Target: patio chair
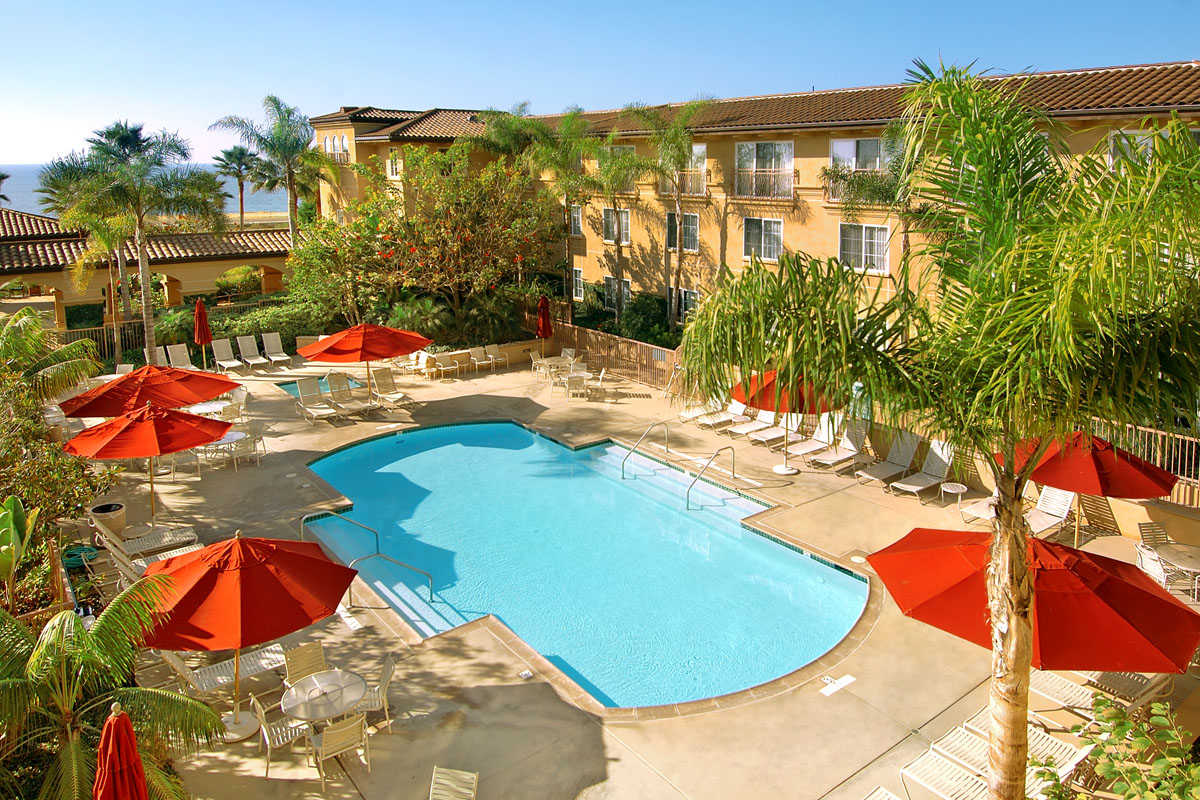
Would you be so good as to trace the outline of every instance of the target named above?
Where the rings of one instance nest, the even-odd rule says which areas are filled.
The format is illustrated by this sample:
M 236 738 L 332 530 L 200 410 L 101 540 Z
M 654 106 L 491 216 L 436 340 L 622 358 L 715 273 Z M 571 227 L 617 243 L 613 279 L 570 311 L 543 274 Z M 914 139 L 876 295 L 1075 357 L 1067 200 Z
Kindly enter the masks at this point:
M 568 358 L 573 360 L 576 356 L 576 348 L 563 348 L 559 354 L 563 357 Z
M 234 682 L 234 658 L 194 669 L 188 666 L 177 653 L 167 650 L 162 650 L 158 653 L 179 677 L 185 686 L 192 694 L 200 696 L 211 694 Z M 242 679 L 277 670 L 284 666 L 284 651 L 282 645 L 275 642 L 256 649 L 243 651 L 239 658 L 239 672 Z
M 299 378 L 296 383 L 298 396 L 296 401 L 297 413 L 311 425 L 318 419 L 332 419 L 345 417 L 347 413 L 344 409 L 330 402 L 322 391 L 316 377 Z
M 238 469 L 238 461 L 243 459 L 247 461 L 253 459 L 257 466 L 261 466 L 261 456 L 257 444 L 248 434 L 246 437 L 231 443 L 221 449 L 221 454 L 228 458 L 237 473 Z
M 988 737 L 979 735 L 963 726 L 954 728 L 932 743 L 930 750 L 976 774 L 985 775 L 988 769 Z M 1051 735 L 1038 725 L 1027 724 L 1028 755 L 1044 762 L 1053 760 L 1055 770 L 1066 784 L 1077 767 L 1091 751 L 1091 747 L 1080 747 Z M 1027 774 L 1027 789 L 1031 790 L 1030 796 L 1036 796 L 1035 788 L 1040 788 L 1041 782 L 1034 767 Z
M 507 355 L 501 352 L 497 344 L 490 344 L 485 346 L 484 351 L 492 360 L 494 365 L 502 365 L 507 367 L 509 363 L 509 359 Z
M 785 439 L 790 435 L 798 432 L 803 424 L 803 414 L 785 414 L 779 419 L 778 424 L 751 433 L 746 437 L 753 443 L 760 443 L 765 445 L 769 448 Z
M 419 373 L 425 352 L 419 351 L 391 359 L 391 365 L 405 375 L 411 375 Z
M 495 361 L 485 351 L 483 347 L 473 347 L 468 349 L 469 355 L 470 363 L 478 373 L 480 366 L 486 365 L 489 369 L 494 371 Z
M 746 404 L 736 400 L 730 400 L 725 409 L 695 418 L 693 422 L 700 427 L 715 429 L 720 426 L 734 424 L 738 424 L 749 421 L 750 417 L 744 413 L 748 410 Z
M 387 367 L 383 367 L 371 371 L 371 398 L 376 401 L 385 408 L 392 409 L 403 406 L 411 405 L 415 402 L 411 397 L 397 389 L 391 369 Z
M 348 376 L 344 373 L 334 371 L 328 374 L 327 379 L 329 387 L 328 399 L 335 405 L 342 408 L 349 414 L 357 414 L 364 418 L 380 409 L 379 404 L 370 399 L 364 401 L 354 398 Z
M 901 768 L 900 772 L 902 781 L 910 781 L 946 800 L 982 800 L 987 797 L 988 783 L 983 778 L 963 768 L 941 755 L 930 750 Z
M 135 365 L 127 363 L 123 363 L 115 365 L 115 374 L 120 375 L 129 374 L 135 369 Z
M 213 350 L 214 361 L 219 371 L 224 372 L 231 370 L 236 370 L 248 366 L 234 356 L 229 338 L 223 338 L 219 339 L 215 339 L 210 343 Z
M 1043 485 L 1035 508 L 1025 513 L 1024 517 L 1033 535 L 1037 536 L 1053 528 L 1058 528 L 1065 524 L 1069 517 L 1076 498 L 1075 493 Z
M 112 533 L 100 520 L 91 519 L 100 537 L 113 544 L 125 554 L 131 557 L 166 549 L 195 543 L 198 538 L 192 526 L 173 526 L 157 525 L 144 535 L 133 538 L 124 539 Z
M 1138 525 L 1140 539 L 1142 543 L 1151 548 L 1173 543 L 1162 524 L 1154 522 L 1140 522 Z
M 680 422 L 693 422 L 700 417 L 721 411 L 721 405 L 718 401 L 710 400 L 703 403 L 697 403 L 693 402 L 686 405 L 676 414 Z
M 890 446 L 886 459 L 877 463 L 856 471 L 855 476 L 858 482 L 865 485 L 877 480 L 885 490 L 889 483 L 908 472 L 911 468 L 921 437 L 909 431 L 898 431 Z
M 1076 674 L 1085 679 L 1089 685 L 1117 700 L 1140 708 L 1152 702 L 1166 697 L 1171 694 L 1174 687 L 1175 675 L 1167 673 L 1159 673 L 1150 675 L 1134 672 L 1076 671 Z
M 257 366 L 270 366 L 270 362 L 265 358 L 260 355 L 255 337 L 252 335 L 236 337 L 240 359 L 245 364 L 252 370 Z
M 331 724 L 320 733 L 315 733 L 311 727 L 309 737 L 310 751 L 321 779 L 322 791 L 325 790 L 326 778 L 324 762 L 347 753 L 355 752 L 361 748 L 368 772 L 371 772 L 369 745 L 364 714 L 358 714 L 341 721 Z
M 1093 704 L 1093 692 L 1086 687 L 1052 672 L 1035 669 L 1030 669 L 1029 691 L 1056 704 L 1056 708 L 1067 711 L 1089 722 L 1094 721 Z M 1046 712 L 1033 712 L 1039 717 Z
M 160 366 L 168 366 L 168 360 L 164 346 L 156 346 L 153 351 L 155 358 L 151 358 L 151 351 L 144 347 L 143 350 L 147 364 L 154 364 Z
M 982 521 L 989 521 L 995 519 L 997 513 L 996 504 L 999 494 L 998 487 L 986 498 L 974 502 L 966 506 L 960 506 L 959 510 L 963 521 L 968 523 Z
M 858 417 L 852 417 L 846 425 L 841 440 L 837 446 L 809 454 L 806 461 L 813 468 L 831 468 L 839 471 L 850 466 L 867 462 L 869 459 L 865 452 L 869 429 L 869 421 Z
M 266 752 L 266 760 L 265 777 L 269 777 L 271 757 L 274 749 L 289 748 L 292 743 L 307 736 L 309 731 L 309 723 L 291 718 L 285 715 L 274 721 L 268 721 L 266 713 L 262 705 L 254 695 L 249 694 L 249 703 L 252 710 L 260 725 L 261 737 L 259 750 L 260 754 L 265 746 Z
M 731 437 L 746 436 L 752 433 L 770 428 L 775 425 L 776 414 L 774 410 L 760 409 L 752 420 L 727 427 L 724 432 Z
M 292 364 L 292 357 L 285 352 L 282 346 L 279 332 L 266 332 L 262 334 L 263 346 L 263 356 L 269 361 L 272 366 L 276 363 L 286 364 L 290 368 Z
M 132 581 L 136 581 L 142 577 L 150 564 L 202 549 L 203 546 L 197 543 L 190 544 L 153 554 L 136 557 L 131 556 L 122 550 L 118 540 L 101 538 L 106 547 L 110 558 L 124 577 L 133 576 Z
M 478 779 L 478 773 L 451 769 L 435 766 L 432 777 L 429 795 L 429 800 L 475 800 L 477 795 Z
M 844 416 L 839 413 L 825 412 L 820 415 L 812 434 L 808 437 L 788 444 L 783 448 L 786 455 L 803 458 L 811 454 L 831 448 L 842 426 Z
M 382 711 L 384 716 L 380 724 L 387 724 L 390 734 L 392 721 L 390 714 L 388 699 L 388 689 L 395 672 L 395 662 L 392 654 L 388 653 L 384 658 L 381 666 L 379 680 L 375 685 L 369 686 L 361 701 L 356 707 L 355 711 Z
M 166 345 L 166 351 L 169 365 L 173 368 L 182 369 L 193 370 L 197 369 L 191 360 L 187 345 L 182 343 L 178 344 Z
M 301 644 L 294 648 L 284 651 L 285 665 L 285 673 L 284 684 L 290 686 L 297 681 L 314 673 L 326 671 L 327 667 L 322 645 L 318 640 Z
M 924 504 L 920 494 L 929 489 L 936 488 L 944 482 L 954 458 L 955 449 L 952 444 L 938 440 L 931 440 L 922 467 L 919 472 L 890 483 L 887 489 L 894 494 L 898 492 L 906 492 L 914 494 Z
M 197 477 L 201 478 L 201 460 L 197 453 L 189 451 L 182 451 L 163 455 L 158 458 L 158 463 L 171 469 L 171 482 L 175 483 L 177 470 L 181 466 L 189 466 L 194 464 L 196 469 Z
M 1165 589 L 1170 589 L 1171 585 L 1181 580 L 1191 580 L 1187 573 L 1176 569 L 1166 564 L 1151 546 L 1138 542 L 1135 546 L 1136 558 L 1136 566 Z
M 862 800 L 901 800 L 901 798 L 883 787 L 877 786 L 868 793 Z
M 551 396 L 554 397 L 554 390 L 558 387 L 562 387 L 568 403 L 572 394 L 587 396 L 586 378 L 581 374 L 574 374 L 567 372 L 562 372 L 553 377 L 551 384 Z
M 1081 530 L 1089 533 L 1094 536 L 1121 536 L 1120 528 L 1108 500 L 1104 497 L 1089 495 L 1079 495 L 1078 502 L 1085 519 L 1085 524 L 1081 526 Z

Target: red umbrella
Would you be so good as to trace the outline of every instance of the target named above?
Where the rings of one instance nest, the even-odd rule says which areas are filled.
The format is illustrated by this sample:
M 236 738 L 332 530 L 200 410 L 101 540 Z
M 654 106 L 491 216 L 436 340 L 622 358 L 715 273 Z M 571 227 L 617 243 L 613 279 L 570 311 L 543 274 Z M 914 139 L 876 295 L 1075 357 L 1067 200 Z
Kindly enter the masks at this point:
M 157 456 L 185 450 L 217 441 L 232 427 L 231 423 L 148 404 L 80 432 L 66 443 L 64 449 L 67 453 L 88 458 L 111 459 L 150 458 L 150 490 L 152 521 L 155 515 L 153 458 Z
M 213 339 L 208 320 L 207 310 L 202 298 L 197 298 L 194 313 L 194 327 L 193 340 L 201 348 L 203 368 L 207 370 L 207 365 L 205 345 L 211 344 Z
M 150 365 L 146 365 L 61 403 L 65 415 L 79 417 L 114 417 L 139 408 L 151 402 L 163 408 L 183 407 L 210 400 L 237 388 L 240 384 L 224 376 L 205 372 Z
M 367 390 L 370 395 L 370 361 L 391 358 L 416 352 L 431 344 L 432 340 L 413 332 L 370 324 L 360 324 L 298 349 L 298 354 L 313 361 L 338 363 L 367 362 L 368 380 Z
M 536 337 L 543 340 L 542 347 L 542 352 L 544 356 L 544 340 L 552 337 L 553 333 L 553 328 L 550 311 L 550 303 L 547 297 L 543 295 L 540 298 L 538 304 L 538 313 L 536 327 Z
M 1184 673 L 1200 642 L 1200 617 L 1133 565 L 1031 537 L 1028 556 L 1033 589 L 1034 668 Z M 992 647 L 986 585 L 991 533 L 916 528 L 899 541 L 867 558 L 904 614 L 987 648 Z
M 776 370 L 770 370 L 760 375 L 751 375 L 749 382 L 749 392 L 741 382 L 730 389 L 732 398 L 754 408 L 785 413 L 817 414 L 826 412 L 836 407 L 809 382 L 800 381 L 794 386 L 787 386 L 780 389 Z
M 239 532 L 235 537 L 180 556 L 151 564 L 145 575 L 167 575 L 174 579 L 157 611 L 162 622 L 145 640 L 145 646 L 162 649 L 207 651 L 235 649 L 234 726 L 241 726 L 237 703 L 239 692 L 240 648 L 257 645 L 296 631 L 333 614 L 357 571 L 332 562 L 317 543 L 241 537 Z
M 138 751 L 134 731 L 128 715 L 121 711 L 120 703 L 112 703 L 112 713 L 105 719 L 97 753 L 97 766 L 93 787 L 93 800 L 148 800 L 148 794 L 142 761 Z

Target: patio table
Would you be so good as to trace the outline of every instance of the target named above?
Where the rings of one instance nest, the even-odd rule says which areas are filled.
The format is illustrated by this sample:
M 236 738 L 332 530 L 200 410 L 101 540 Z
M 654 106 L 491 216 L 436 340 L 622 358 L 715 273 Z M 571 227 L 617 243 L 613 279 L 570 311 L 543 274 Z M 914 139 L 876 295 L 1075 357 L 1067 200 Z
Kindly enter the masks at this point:
M 1191 579 L 1193 599 L 1197 594 L 1197 575 L 1200 575 L 1200 546 L 1176 543 L 1154 546 L 1155 552 L 1161 560 L 1181 571 L 1188 573 Z
M 365 695 L 367 688 L 366 681 L 362 676 L 348 670 L 332 669 L 307 676 L 299 680 L 286 690 L 280 701 L 283 712 L 289 717 L 310 722 L 319 722 L 343 715 L 356 707 Z
M 195 404 L 186 408 L 187 412 L 200 415 L 205 415 L 217 413 L 231 405 L 230 401 L 222 400 L 213 400 Z

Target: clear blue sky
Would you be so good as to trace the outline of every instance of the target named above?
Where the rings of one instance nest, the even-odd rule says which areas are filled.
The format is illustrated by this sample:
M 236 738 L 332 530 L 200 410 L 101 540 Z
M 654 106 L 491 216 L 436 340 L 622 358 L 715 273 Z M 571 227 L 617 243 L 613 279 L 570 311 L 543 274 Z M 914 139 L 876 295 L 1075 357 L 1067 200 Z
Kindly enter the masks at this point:
M 1158 0 L 1142 3 L 1007 0 L 1002 3 L 861 1 L 850 2 L 656 3 L 611 2 L 441 3 L 260 1 L 52 3 L 0 0 L 6 77 L 0 100 L 0 163 L 36 163 L 79 147 L 90 131 L 120 118 L 178 131 L 191 140 L 199 161 L 236 142 L 229 133 L 207 132 L 207 125 L 225 113 L 259 117 L 261 97 L 273 92 L 313 117 L 347 104 L 398 107 L 507 107 L 527 99 L 536 113 L 556 112 L 571 104 L 594 108 L 688 99 L 700 94 L 721 97 L 899 82 L 913 57 L 967 63 L 994 70 L 1056 69 L 1200 58 L 1200 5 L 1192 0 Z

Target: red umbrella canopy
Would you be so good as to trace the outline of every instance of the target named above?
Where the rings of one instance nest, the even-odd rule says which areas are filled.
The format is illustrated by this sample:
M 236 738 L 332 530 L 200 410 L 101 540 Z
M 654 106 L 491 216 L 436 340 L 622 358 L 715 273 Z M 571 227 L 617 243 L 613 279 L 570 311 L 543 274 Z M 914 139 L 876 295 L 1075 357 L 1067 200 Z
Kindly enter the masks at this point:
M 749 382 L 749 391 L 740 383 L 731 388 L 732 398 L 754 408 L 785 413 L 817 414 L 826 412 L 837 406 L 831 403 L 809 382 L 801 381 L 792 387 L 784 387 L 780 393 L 776 370 L 770 370 L 760 375 L 752 375 Z M 778 407 L 776 403 L 777 395 L 779 400 Z
M 114 709 L 104 723 L 97 753 L 97 767 L 93 788 L 93 800 L 149 800 L 142 762 L 137 749 L 135 734 L 129 717 L 114 703 Z
M 232 427 L 231 423 L 148 404 L 82 431 L 65 444 L 64 450 L 71 454 L 90 458 L 113 459 L 151 457 L 176 452 L 211 443 L 221 438 Z
M 174 581 L 158 611 L 169 616 L 147 639 L 144 646 L 164 649 L 213 651 L 253 646 L 299 630 L 334 613 L 357 571 L 332 562 L 317 543 L 237 537 L 151 565 L 145 575 L 170 575 Z
M 540 297 L 538 304 L 538 313 L 536 331 L 535 335 L 539 338 L 544 339 L 551 338 L 553 334 L 553 327 L 550 314 L 550 304 L 548 298 L 544 295 Z
M 339 332 L 317 342 L 298 349 L 298 353 L 309 360 L 336 363 L 360 362 L 391 358 L 416 352 L 431 344 L 432 340 L 413 332 L 370 324 L 361 324 Z
M 1173 474 L 1113 445 L 1104 439 L 1076 432 L 1064 443 L 1055 442 L 1049 446 L 1031 476 L 1034 481 L 1065 490 L 1082 494 L 1124 498 L 1153 498 L 1170 494 L 1178 478 Z M 1015 458 L 1017 471 L 1022 468 L 1041 443 L 1038 438 L 1018 443 Z
M 1200 617 L 1133 565 L 1038 539 L 1030 539 L 1028 559 L 1035 592 L 1032 611 L 1034 643 L 1033 666 L 1042 669 L 1060 669 L 1183 673 L 1200 642 Z M 987 605 L 986 582 L 991 533 L 917 528 L 894 544 L 869 556 L 869 560 L 904 614 L 990 649 L 991 629 Z
M 194 313 L 194 326 L 193 339 L 196 344 L 202 347 L 211 343 L 213 339 L 208 320 L 206 307 L 202 299 L 198 298 L 196 302 Z
M 205 372 L 152 365 L 146 365 L 102 385 L 89 390 L 60 404 L 66 416 L 87 417 L 114 417 L 152 403 L 165 408 L 177 408 L 211 400 L 240 386 L 237 382 L 223 376 Z

